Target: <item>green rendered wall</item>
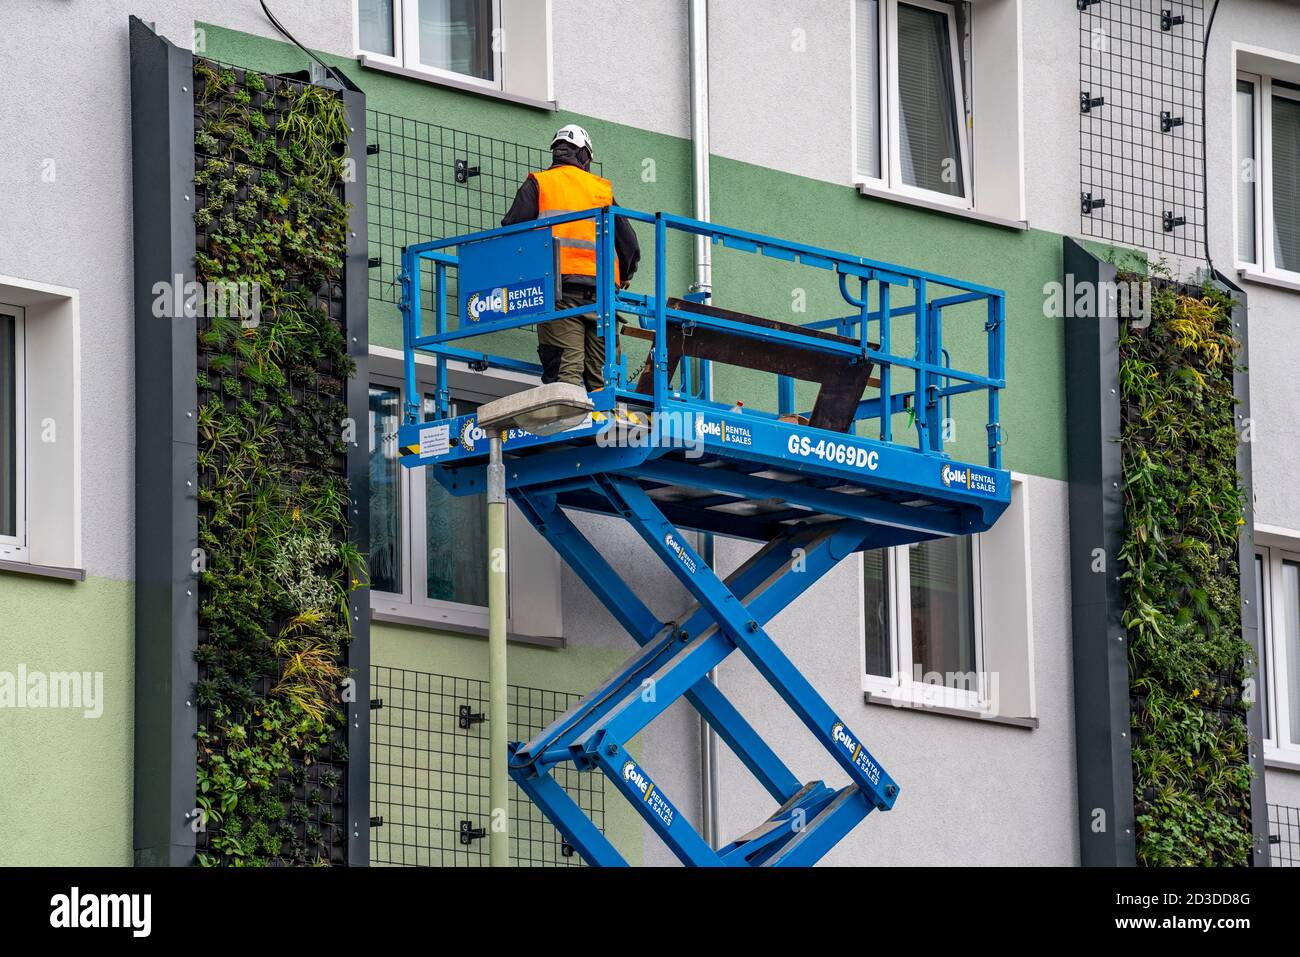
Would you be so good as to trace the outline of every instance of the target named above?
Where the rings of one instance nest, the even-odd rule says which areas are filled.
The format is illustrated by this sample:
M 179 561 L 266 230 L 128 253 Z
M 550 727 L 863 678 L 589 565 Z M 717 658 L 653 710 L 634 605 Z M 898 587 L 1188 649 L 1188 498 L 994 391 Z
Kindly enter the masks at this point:
M 15 675 L 21 665 L 29 672 L 84 672 L 103 674 L 102 715 L 87 718 L 80 709 L 0 708 L 0 866 L 130 866 L 132 861 L 132 769 L 134 713 L 133 682 L 134 670 L 133 585 L 96 577 L 74 583 L 0 572 L 0 671 Z
M 485 639 L 419 628 L 371 622 L 372 662 L 385 667 L 437 673 L 481 681 L 487 681 L 487 652 Z M 509 681 L 549 691 L 584 694 L 626 660 L 627 652 L 622 650 L 575 647 L 559 649 L 512 643 L 509 649 Z M 640 818 L 627 802 L 615 799 L 612 789 L 607 787 L 603 804 L 605 834 L 630 864 L 640 865 L 643 855 L 643 826 Z M 628 746 L 635 759 L 640 757 L 640 741 L 637 737 Z
M 1004 464 L 1020 472 L 1065 479 L 1065 430 L 1063 320 L 1043 317 L 1044 283 L 1061 280 L 1060 236 L 1037 230 L 1018 231 L 861 196 L 850 186 L 825 182 L 713 156 L 711 209 L 716 222 L 1002 288 L 1007 292 L 1007 388 L 1003 394 L 1001 419 L 1005 433 Z M 561 122 L 581 122 L 593 135 L 604 175 L 612 181 L 620 204 L 648 211 L 691 212 L 691 151 L 689 141 L 591 117 L 541 111 L 361 68 L 353 59 L 326 56 L 365 90 L 369 108 L 515 142 L 543 146 Z M 714 303 L 798 323 L 847 313 L 832 273 L 716 247 L 714 277 Z M 286 44 L 206 25 L 209 56 L 266 70 L 301 70 L 303 54 Z M 944 338 L 955 366 L 984 372 L 983 314 L 958 308 L 945 312 Z M 983 462 L 986 448 L 984 396 L 977 394 L 956 399 L 952 411 L 960 426 L 951 453 L 963 460 Z M 775 408 L 775 377 L 734 369 L 718 369 L 715 398 L 762 408 Z M 401 349 L 400 316 L 392 304 L 372 301 L 371 343 Z M 692 276 L 692 245 L 681 236 L 668 251 L 670 294 L 684 293 Z M 652 234 L 642 228 L 643 266 L 632 285 L 633 291 L 652 292 Z M 526 333 L 510 338 L 510 353 L 531 358 L 532 338 Z M 910 323 L 898 322 L 893 338 L 896 351 L 911 337 Z M 806 313 L 792 313 L 793 290 L 806 292 Z M 894 422 L 900 441 L 906 434 L 906 415 Z M 799 392 L 800 403 L 812 402 L 809 389 Z M 896 371 L 895 379 L 906 387 L 909 378 Z

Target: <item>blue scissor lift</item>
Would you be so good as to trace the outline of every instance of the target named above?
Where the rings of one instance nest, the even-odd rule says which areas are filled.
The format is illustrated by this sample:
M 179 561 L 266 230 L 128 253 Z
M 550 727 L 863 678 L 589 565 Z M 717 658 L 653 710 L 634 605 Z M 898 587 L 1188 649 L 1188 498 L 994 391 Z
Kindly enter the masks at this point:
M 559 764 L 604 773 L 683 862 L 694 865 L 811 865 L 873 810 L 892 807 L 899 786 L 767 634 L 764 625 L 852 552 L 986 530 L 1010 502 L 1010 474 L 1000 466 L 999 390 L 1004 387 L 1005 298 L 1001 290 L 668 214 L 605 207 L 408 247 L 402 252 L 406 406 L 399 438 L 405 467 L 428 467 L 452 495 L 483 493 L 488 444 L 473 415 L 449 417 L 448 361 L 538 374 L 539 365 L 468 348 L 466 340 L 593 310 L 606 345 L 603 388 L 591 394 L 595 412 L 577 427 L 547 437 L 511 430 L 504 442 L 508 494 L 641 647 L 623 666 L 533 740 L 510 747 L 510 775 L 590 865 L 624 865 L 624 859 L 551 774 Z M 680 697 L 686 698 L 769 792 L 778 809 L 754 830 L 718 850 L 709 846 L 627 749 L 628 742 Z M 832 272 L 851 311 L 845 316 L 797 325 L 712 307 L 696 295 L 668 297 L 668 237 L 674 232 L 705 237 L 715 245 Z M 708 672 L 739 648 L 848 775 L 845 787 L 801 782 L 710 679 Z M 606 514 L 626 520 L 689 592 L 695 603 L 671 621 L 658 618 L 565 513 L 571 509 Z M 557 311 L 554 286 L 558 260 L 550 225 L 594 219 L 598 273 L 595 305 Z M 943 452 L 943 420 L 955 396 L 982 391 L 987 394 L 987 464 L 959 463 Z M 654 230 L 654 293 L 620 291 L 613 280 L 615 215 Z M 708 401 L 712 361 L 777 373 L 777 414 Z M 943 312 L 963 305 L 959 321 L 982 321 L 988 348 L 984 374 L 950 367 L 943 339 Z M 762 541 L 763 547 L 723 581 L 705 561 L 684 530 Z M 431 353 L 436 367 L 436 418 L 421 422 L 415 378 L 415 352 Z M 619 340 L 649 339 L 649 359 L 639 375 L 631 375 Z M 794 408 L 794 379 L 822 383 L 816 404 L 805 416 Z M 894 417 L 906 412 L 917 441 L 907 445 L 894 435 Z M 896 350 L 890 334 L 905 324 L 907 347 Z M 448 320 L 453 276 L 459 320 Z M 620 332 L 617 316 L 633 318 Z

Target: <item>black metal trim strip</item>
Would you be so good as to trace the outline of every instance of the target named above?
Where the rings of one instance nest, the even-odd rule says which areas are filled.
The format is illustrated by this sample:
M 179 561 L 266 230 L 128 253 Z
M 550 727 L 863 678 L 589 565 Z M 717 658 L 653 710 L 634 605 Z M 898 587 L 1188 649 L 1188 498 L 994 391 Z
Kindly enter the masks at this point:
M 194 222 L 192 216 L 194 157 L 192 54 L 168 42 L 137 17 L 130 17 L 135 335 L 136 505 L 135 520 L 135 659 L 134 861 L 142 866 L 184 866 L 193 862 L 196 831 L 191 826 L 196 803 L 195 736 L 198 720 L 191 693 L 197 679 L 197 581 L 192 569 L 197 541 L 196 323 L 193 317 L 154 317 L 154 283 L 194 282 Z

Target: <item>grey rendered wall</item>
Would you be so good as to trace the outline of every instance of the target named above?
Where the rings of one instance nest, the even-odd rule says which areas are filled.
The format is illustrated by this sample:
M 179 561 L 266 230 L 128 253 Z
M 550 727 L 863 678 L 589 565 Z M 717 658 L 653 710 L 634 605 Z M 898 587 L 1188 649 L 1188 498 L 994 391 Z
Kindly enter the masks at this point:
M 129 15 L 157 22 L 157 31 L 182 47 L 190 47 L 193 20 L 217 19 L 236 29 L 268 36 L 275 35 L 256 1 L 217 4 L 208 0 L 31 0 L 6 6 L 0 38 L 0 62 L 5 62 L 9 88 L 0 108 L 0 136 L 9 147 L 0 153 L 0 206 L 5 214 L 0 249 L 0 274 L 76 288 L 81 294 L 83 555 L 87 575 L 125 581 L 133 579 L 133 379 L 130 101 L 127 37 Z M 272 9 L 308 44 L 341 51 L 351 48 L 351 0 L 276 0 Z M 42 163 L 54 160 L 55 182 L 42 180 Z
M 1070 865 L 1079 861 L 1076 827 L 1065 483 L 1034 477 L 1028 486 L 1032 536 L 1034 677 L 1040 727 L 1030 730 L 949 716 L 864 703 L 860 675 L 861 560 L 856 556 L 844 561 L 769 626 L 773 637 L 901 786 L 898 804 L 888 814 L 873 814 L 824 860 L 834 865 Z M 843 774 L 739 653 L 722 665 L 719 684 L 802 780 L 823 779 L 839 787 Z M 721 832 L 727 841 L 761 822 L 775 807 L 745 768 L 723 746 Z M 748 550 L 743 543 L 720 542 L 719 560 L 725 570 L 739 563 Z

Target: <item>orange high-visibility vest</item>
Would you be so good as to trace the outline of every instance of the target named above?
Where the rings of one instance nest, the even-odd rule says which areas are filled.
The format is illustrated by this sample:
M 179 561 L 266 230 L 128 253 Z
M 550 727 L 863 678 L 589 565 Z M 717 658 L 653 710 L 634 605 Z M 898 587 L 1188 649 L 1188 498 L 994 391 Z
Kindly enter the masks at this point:
M 547 170 L 530 173 L 538 185 L 538 218 L 566 212 L 572 212 L 613 205 L 612 186 L 608 180 L 572 165 L 561 165 Z M 560 248 L 560 270 L 563 275 L 580 275 L 596 277 L 596 230 L 594 218 L 554 225 L 551 230 L 555 241 Z M 614 268 L 616 284 L 621 284 L 620 268 L 615 256 Z

